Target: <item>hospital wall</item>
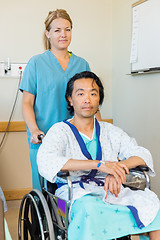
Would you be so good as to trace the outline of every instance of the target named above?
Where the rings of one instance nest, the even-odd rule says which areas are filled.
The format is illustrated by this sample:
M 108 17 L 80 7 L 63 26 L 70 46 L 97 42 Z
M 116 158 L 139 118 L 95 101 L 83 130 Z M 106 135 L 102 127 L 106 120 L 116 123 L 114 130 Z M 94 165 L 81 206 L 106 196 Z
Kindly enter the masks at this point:
M 156 177 L 151 178 L 151 188 L 160 196 L 160 189 L 159 185 L 160 179 L 160 108 L 160 73 L 133 76 L 129 75 L 130 71 L 130 65 L 129 61 L 130 57 L 131 39 L 131 33 L 132 19 L 131 15 L 132 5 L 135 1 L 121 0 L 123 1 L 114 0 L 112 8 L 113 20 L 113 46 L 112 57 L 113 61 L 112 70 L 112 114 L 114 121 L 114 123 L 124 129 L 127 133 L 136 138 L 137 142 L 150 150 L 153 157 L 155 172 L 156 170 Z
M 66 9 L 70 15 L 73 21 L 73 29 L 72 42 L 69 48 L 69 50 L 86 59 L 89 63 L 92 70 L 99 75 L 104 83 L 106 96 L 104 104 L 101 110 L 103 118 L 112 118 L 111 86 L 112 62 L 112 1 L 108 0 L 94 1 L 86 0 L 77 1 L 71 0 L 52 0 L 40 1 L 36 0 L 32 1 L 9 0 L 5 1 L 1 1 L 0 14 L 0 29 L 1 33 L 0 44 L 0 62 L 7 61 L 8 56 L 12 63 L 27 63 L 28 61 L 33 55 L 41 53 L 44 51 L 42 39 L 44 28 L 44 21 L 50 10 L 61 8 Z M 12 190 L 26 189 L 31 188 L 31 170 L 29 158 L 28 144 L 27 143 L 26 132 L 9 132 L 0 150 L 0 185 L 5 191 Z M 8 121 L 12 108 L 18 85 L 18 78 L 9 78 L 0 77 L 0 124 L 4 121 Z M 21 106 L 22 94 L 19 93 L 18 99 L 12 119 L 12 121 L 23 121 Z M 0 141 L 2 140 L 3 134 L 1 131 L 0 136 Z
M 160 170 L 159 160 L 160 156 L 159 144 L 160 140 L 160 94 L 159 96 L 160 83 L 159 74 L 155 74 L 135 76 L 128 75 L 130 72 L 130 66 L 131 28 L 132 24 L 131 20 L 132 4 L 136 1 L 120 0 L 103 0 L 99 1 L 81 0 L 67 0 L 46 0 L 45 3 L 37 0 L 31 1 L 8 0 L 1 3 L 0 14 L 0 27 L 1 31 L 0 46 L 0 61 L 5 61 L 9 56 L 13 62 L 27 62 L 31 56 L 43 52 L 42 36 L 44 25 L 43 23 L 49 10 L 60 8 L 65 8 L 71 15 L 73 22 L 73 36 L 72 43 L 69 50 L 73 51 L 76 54 L 83 57 L 90 63 L 91 69 L 99 75 L 103 82 L 105 87 L 105 101 L 101 110 L 103 118 L 113 118 L 114 123 L 118 126 L 122 127 L 128 134 L 136 138 L 137 142 L 150 150 L 152 154 L 157 175 L 151 180 L 152 189 L 160 196 L 159 182 L 160 180 L 159 174 Z M 28 147 L 26 137 L 26 133 L 9 133 L 2 148 L 0 150 L 0 184 L 4 190 L 14 189 L 31 188 L 31 171 L 29 159 Z M 18 80 L 14 79 L 4 79 L 0 78 L 0 121 L 7 121 L 11 110 L 16 90 Z M 21 95 L 20 94 L 12 121 L 23 120 L 21 112 Z M 1 132 L 0 139 L 3 136 Z

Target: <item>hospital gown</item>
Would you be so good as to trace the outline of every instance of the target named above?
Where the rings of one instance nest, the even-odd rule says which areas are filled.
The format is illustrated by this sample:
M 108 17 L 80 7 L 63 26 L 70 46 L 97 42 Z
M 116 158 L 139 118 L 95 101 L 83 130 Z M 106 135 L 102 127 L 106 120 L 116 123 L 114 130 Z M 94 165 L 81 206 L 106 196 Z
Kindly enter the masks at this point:
M 77 240 L 81 239 L 85 240 L 96 239 L 106 240 L 130 234 L 141 233 L 158 229 L 160 229 L 160 224 L 159 201 L 156 195 L 151 191 L 147 189 L 144 191 L 133 191 L 127 188 L 122 188 L 118 198 L 110 193 L 109 194 L 105 203 L 105 192 L 102 187 L 97 186 L 95 182 L 91 182 L 88 184 L 84 182 L 84 189 L 77 183 L 73 185 L 73 197 L 72 206 L 70 214 L 70 223 L 68 231 L 69 240 Z M 59 171 L 70 158 L 77 159 L 88 160 L 83 154 L 74 134 L 66 123 L 62 122 L 54 125 L 48 132 L 39 150 L 37 158 L 39 171 L 41 175 L 49 181 L 52 182 L 63 181 L 56 177 L 57 172 Z M 129 137 L 123 130 L 108 123 L 100 122 L 100 140 L 102 151 L 102 160 L 109 161 L 118 161 L 117 158 L 121 160 L 126 159 L 132 156 L 136 156 L 141 157 L 149 168 L 149 174 L 153 176 L 155 175 L 152 158 L 148 150 L 137 145 L 135 139 Z M 71 171 L 70 174 L 73 182 L 78 179 L 80 180 L 82 175 L 89 174 L 89 171 Z M 56 191 L 56 195 L 66 199 L 67 193 L 67 186 L 64 185 Z M 138 211 L 139 220 L 137 220 L 131 212 L 128 206 L 135 207 Z M 99 172 L 96 177 L 105 179 L 106 174 Z M 92 141 L 94 140 L 95 134 L 94 130 Z M 140 226 L 143 222 L 144 226 Z M 113 229 L 113 222 L 114 224 L 114 232 Z M 118 200 L 118 205 L 117 204 L 116 200 Z M 140 219 L 140 225 L 138 223 Z

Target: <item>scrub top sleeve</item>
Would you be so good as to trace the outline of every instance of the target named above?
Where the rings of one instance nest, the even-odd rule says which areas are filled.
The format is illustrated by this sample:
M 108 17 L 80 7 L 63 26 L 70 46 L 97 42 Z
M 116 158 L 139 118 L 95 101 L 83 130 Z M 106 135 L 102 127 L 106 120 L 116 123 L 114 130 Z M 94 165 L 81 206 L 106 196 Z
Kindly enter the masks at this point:
M 23 90 L 29 92 L 34 95 L 36 95 L 37 89 L 37 80 L 36 67 L 36 63 L 34 58 L 31 58 L 28 63 L 24 71 L 22 81 L 21 81 L 19 89 L 23 92 Z

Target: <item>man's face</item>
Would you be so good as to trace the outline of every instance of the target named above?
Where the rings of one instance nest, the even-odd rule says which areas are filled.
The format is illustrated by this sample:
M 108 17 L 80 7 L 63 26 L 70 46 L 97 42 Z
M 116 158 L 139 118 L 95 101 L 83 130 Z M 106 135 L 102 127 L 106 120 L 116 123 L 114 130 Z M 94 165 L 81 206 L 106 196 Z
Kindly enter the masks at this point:
M 74 111 L 74 115 L 83 118 L 88 118 L 93 117 L 97 110 L 99 106 L 99 102 L 100 98 L 99 93 L 99 88 L 95 81 L 92 80 L 94 79 L 88 78 L 86 79 L 84 78 L 77 80 L 74 83 L 73 88 L 72 97 L 69 97 L 69 100 L 72 107 L 73 105 Z

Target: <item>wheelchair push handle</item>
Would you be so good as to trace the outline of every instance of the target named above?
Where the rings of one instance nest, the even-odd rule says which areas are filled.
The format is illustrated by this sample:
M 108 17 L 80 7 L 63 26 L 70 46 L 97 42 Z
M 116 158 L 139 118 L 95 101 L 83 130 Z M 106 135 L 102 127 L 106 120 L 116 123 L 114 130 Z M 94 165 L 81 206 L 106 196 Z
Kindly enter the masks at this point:
M 44 134 L 41 134 L 37 136 L 38 140 L 42 141 L 44 137 Z

